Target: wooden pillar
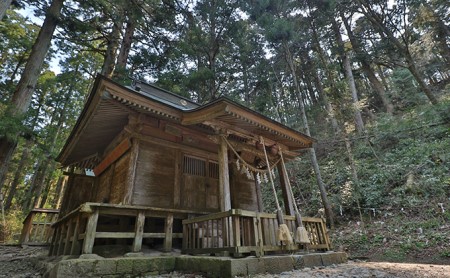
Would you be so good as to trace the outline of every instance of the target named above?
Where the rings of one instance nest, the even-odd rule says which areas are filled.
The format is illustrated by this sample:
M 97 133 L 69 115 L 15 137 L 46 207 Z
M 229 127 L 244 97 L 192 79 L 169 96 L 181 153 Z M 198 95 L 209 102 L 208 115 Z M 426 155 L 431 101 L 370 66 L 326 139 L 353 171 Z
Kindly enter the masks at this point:
M 76 218 L 75 226 L 73 232 L 72 242 L 70 251 L 70 255 L 78 255 L 79 253 L 79 244 L 78 240 L 79 236 L 79 232 L 81 217 L 81 215 L 77 215 Z
M 85 254 L 92 254 L 92 252 L 94 244 L 97 225 L 99 214 L 98 208 L 88 217 L 88 221 L 86 226 L 85 237 L 83 242 L 83 246 L 82 253 Z
M 230 181 L 229 172 L 228 155 L 228 151 L 227 144 L 224 138 L 220 137 L 220 143 L 218 152 L 219 174 L 219 191 L 220 211 L 227 211 L 231 209 Z
M 294 201 L 292 195 L 290 191 L 288 179 L 289 179 L 285 165 L 281 162 L 277 165 L 278 169 L 278 170 L 280 178 L 280 183 L 282 191 L 283 199 L 284 201 L 285 211 L 287 215 L 295 215 L 294 205 Z
M 258 211 L 259 212 L 263 212 L 264 210 L 264 206 L 262 197 L 261 184 L 258 184 L 256 177 L 256 174 L 255 177 L 255 190 L 257 199 Z
M 174 204 L 174 208 L 179 208 L 180 206 L 181 186 L 181 182 L 182 168 L 181 170 L 182 164 L 182 155 L 181 151 L 177 149 L 175 155 L 175 166 L 174 187 L 174 198 L 173 200 Z
M 134 188 L 136 172 L 137 163 L 139 154 L 139 141 L 137 138 L 134 138 L 130 139 L 132 142 L 129 166 L 126 183 L 126 190 L 124 198 L 123 203 L 124 204 L 128 205 L 132 203 L 133 192 Z
M 145 216 L 144 211 L 139 211 L 139 212 L 136 219 L 135 230 L 135 235 L 133 243 L 132 250 L 134 252 L 140 252 L 142 247 L 143 236 L 144 230 L 145 220 Z
M 168 213 L 165 224 L 165 233 L 164 248 L 164 252 L 170 252 L 172 248 L 173 229 L 173 213 Z

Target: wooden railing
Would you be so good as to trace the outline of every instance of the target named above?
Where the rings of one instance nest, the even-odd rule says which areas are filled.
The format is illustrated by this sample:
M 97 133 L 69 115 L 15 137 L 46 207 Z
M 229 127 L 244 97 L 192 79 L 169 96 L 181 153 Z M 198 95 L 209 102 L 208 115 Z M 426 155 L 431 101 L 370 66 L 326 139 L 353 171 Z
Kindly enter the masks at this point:
M 275 214 L 260 213 L 235 209 L 229 211 L 183 220 L 183 252 L 189 254 L 201 254 L 227 252 L 237 257 L 245 254 L 252 253 L 259 257 L 266 252 L 279 251 L 284 251 L 288 252 L 300 250 L 303 248 L 323 250 L 329 250 L 330 248 L 328 236 L 326 232 L 325 224 L 323 220 L 319 218 L 302 217 L 303 224 L 308 231 L 311 242 L 308 246 L 297 244 L 282 244 L 277 238 L 278 221 Z M 284 216 L 285 222 L 292 234 L 296 231 L 297 227 L 294 216 Z
M 199 212 L 186 210 L 160 208 L 139 206 L 96 203 L 85 203 L 60 219 L 53 225 L 54 229 L 54 234 L 50 250 L 50 256 L 89 254 L 93 253 L 94 243 L 96 239 L 132 239 L 131 252 L 140 252 L 142 248 L 142 243 L 144 238 L 164 239 L 163 249 L 169 252 L 172 248 L 172 242 L 173 238 L 182 238 L 182 233 L 173 233 L 173 218 L 184 219 L 191 215 L 207 214 Z M 125 216 L 130 218 L 134 218 L 134 225 L 126 225 L 123 227 L 114 224 L 100 225 L 99 220 L 102 216 L 113 217 L 118 217 Z M 164 221 L 163 231 L 155 232 L 149 232 L 144 230 L 145 222 L 147 217 L 154 219 L 158 218 Z
M 49 244 L 51 240 L 52 236 L 52 231 L 51 226 L 56 220 L 58 216 L 59 210 L 51 209 L 36 208 L 31 210 L 24 221 L 19 243 L 25 245 L 42 245 Z

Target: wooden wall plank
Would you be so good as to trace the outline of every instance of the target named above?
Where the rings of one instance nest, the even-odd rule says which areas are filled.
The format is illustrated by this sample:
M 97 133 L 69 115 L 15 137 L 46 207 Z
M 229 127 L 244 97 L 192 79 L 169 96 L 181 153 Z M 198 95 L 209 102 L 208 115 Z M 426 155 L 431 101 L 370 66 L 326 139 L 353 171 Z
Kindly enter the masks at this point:
M 114 173 L 112 177 L 111 184 L 110 200 L 109 202 L 113 204 L 118 204 L 122 202 L 124 198 L 126 189 L 128 185 L 127 183 L 128 179 L 129 168 L 130 160 L 130 152 L 128 152 L 125 154 L 114 163 Z
M 136 166 L 136 172 L 135 183 L 131 203 L 134 205 L 150 206 L 166 208 L 173 208 L 174 199 L 175 165 L 175 150 L 170 148 L 165 147 L 144 142 L 140 142 L 139 147 L 139 153 Z

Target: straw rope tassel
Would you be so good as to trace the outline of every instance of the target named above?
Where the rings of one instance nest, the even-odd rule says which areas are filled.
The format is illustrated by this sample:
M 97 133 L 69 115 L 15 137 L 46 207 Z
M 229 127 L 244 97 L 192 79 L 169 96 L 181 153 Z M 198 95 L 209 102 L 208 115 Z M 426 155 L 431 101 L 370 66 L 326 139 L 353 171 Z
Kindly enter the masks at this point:
M 295 201 L 295 197 L 288 177 L 286 177 L 286 181 L 293 200 L 295 212 L 298 226 L 296 232 L 294 236 L 295 242 L 301 244 L 310 244 L 310 241 L 308 233 L 306 229 L 303 225 L 301 215 L 299 211 L 298 207 Z M 282 151 L 280 147 L 279 151 L 281 156 L 281 163 L 283 164 L 284 168 L 285 169 L 286 169 Z M 286 174 L 287 176 L 287 171 Z
M 285 244 L 292 244 L 293 240 L 289 229 L 285 223 L 284 222 L 283 213 L 279 204 L 279 202 L 276 191 L 273 179 L 272 174 L 269 172 L 269 177 L 272 188 L 276 203 L 277 209 L 277 215 L 279 219 L 279 227 L 277 233 L 277 237 L 278 241 L 280 241 Z M 269 171 L 270 171 L 270 165 L 269 161 L 265 147 L 265 145 L 263 137 L 261 135 L 260 140 L 263 146 L 264 153 L 267 167 L 269 167 Z

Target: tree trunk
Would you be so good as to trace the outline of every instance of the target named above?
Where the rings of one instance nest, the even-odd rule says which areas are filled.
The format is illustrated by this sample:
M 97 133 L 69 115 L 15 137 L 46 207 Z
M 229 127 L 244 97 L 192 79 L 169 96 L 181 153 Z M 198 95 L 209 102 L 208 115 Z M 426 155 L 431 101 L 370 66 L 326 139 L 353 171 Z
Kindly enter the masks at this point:
M 0 2 L 0 21 L 2 20 L 5 15 L 7 10 L 10 8 L 12 1 L 13 0 L 3 0 L 1 1 Z
M 377 31 L 382 37 L 386 37 L 392 45 L 396 48 L 398 53 L 403 56 L 407 64 L 408 69 L 418 83 L 421 89 L 425 94 L 430 102 L 435 106 L 438 102 L 431 90 L 425 82 L 421 73 L 417 69 L 414 59 L 412 57 L 407 45 L 402 43 L 394 34 L 384 23 L 384 19 L 375 11 L 372 8 L 369 4 L 361 0 L 357 0 L 361 9 L 361 11 L 365 16 L 372 24 Z
M 56 124 L 56 130 L 51 142 L 49 145 L 48 155 L 45 159 L 38 177 L 39 178 L 35 180 L 36 184 L 31 187 L 37 192 L 34 194 L 36 196 L 33 203 L 33 205 L 35 208 L 38 204 L 39 196 L 40 198 L 43 188 L 48 169 L 54 169 L 55 165 L 54 161 L 52 161 L 52 154 L 56 146 L 64 121 L 65 117 L 66 109 L 69 104 L 73 89 L 72 85 L 66 93 L 64 101 L 58 112 L 60 113 Z M 52 118 L 52 123 L 55 118 L 57 109 Z M 78 71 L 78 66 L 75 70 Z
M 426 12 L 432 14 L 433 20 L 429 20 L 428 24 L 432 24 L 439 51 L 446 65 L 450 65 L 450 48 L 448 43 L 448 39 L 450 36 L 450 28 L 446 24 L 435 11 L 436 9 L 433 5 L 425 1 L 421 3 L 426 10 Z
M 115 21 L 112 28 L 111 32 L 108 37 L 107 49 L 106 50 L 104 62 L 102 67 L 101 74 L 108 77 L 111 77 L 114 71 L 115 63 L 116 65 L 117 50 L 119 46 L 120 37 L 121 31 L 123 24 L 122 19 L 118 19 L 120 20 Z
M 63 185 L 65 181 L 65 177 L 64 175 L 60 175 L 56 184 L 54 198 L 53 198 L 51 203 L 51 207 L 56 208 L 58 207 L 59 201 L 63 187 Z
M 359 179 L 357 174 L 357 170 L 353 155 L 351 146 L 350 141 L 345 133 L 343 136 L 345 141 L 346 149 L 352 174 L 353 180 L 353 188 L 356 199 L 357 206 L 360 218 L 361 224 L 364 225 L 360 203 L 360 198 Z
M 22 210 L 29 210 L 31 206 L 31 204 L 33 200 L 33 193 L 35 190 L 33 186 L 35 185 L 35 180 L 38 178 L 39 170 L 41 167 L 42 161 L 37 161 L 37 165 L 36 165 L 34 173 L 30 181 L 29 186 L 25 194 L 25 197 L 23 201 L 22 202 Z
M 116 66 L 116 70 L 114 73 L 114 77 L 118 78 L 119 79 L 125 78 L 127 76 L 122 76 L 125 74 L 126 66 L 128 58 L 131 48 L 133 42 L 133 38 L 136 26 L 136 23 L 134 18 L 130 16 L 128 18 L 124 36 L 122 42 L 121 46 L 117 60 Z
M 421 89 L 425 94 L 431 103 L 434 105 L 438 104 L 438 102 L 436 98 L 429 87 L 425 82 L 422 75 L 417 69 L 412 57 L 408 55 L 407 59 L 408 63 L 408 69 L 411 73 L 418 83 Z
M 314 147 L 309 149 L 309 151 L 311 160 L 315 174 L 321 196 L 323 206 L 324 206 L 326 218 L 331 228 L 334 228 L 334 218 L 331 206 L 327 196 L 326 187 L 321 176 L 320 167 L 319 167 Z M 299 85 L 296 75 L 295 67 L 292 55 L 286 42 L 283 45 L 285 52 L 286 56 L 286 60 L 289 66 L 293 80 L 295 89 L 299 97 L 300 111 L 305 132 L 306 135 L 310 136 L 310 131 L 307 117 L 304 104 L 302 100 L 302 96 Z
M 52 186 L 52 180 L 48 175 L 45 180 L 46 185 L 44 190 L 40 196 L 41 196 L 38 207 L 42 208 L 44 207 L 50 193 Z M 50 165 L 51 164 L 49 168 L 52 169 L 56 168 L 55 167 L 55 163 L 54 159 L 51 163 L 49 160 Z
M 66 176 L 64 176 L 61 184 L 60 187 L 57 186 L 56 194 L 57 193 L 55 200 L 54 208 L 58 209 L 61 207 L 61 203 L 63 199 L 64 193 L 65 195 L 65 190 L 67 189 L 68 179 Z
M 25 165 L 28 161 L 28 159 L 32 145 L 32 141 L 31 140 L 27 140 L 23 150 L 22 155 L 20 160 L 12 183 L 7 197 L 5 203 L 5 210 L 7 211 L 11 208 L 12 201 L 15 196 L 17 189 L 17 187 L 21 181 L 23 177 Z
M 61 10 L 63 6 L 64 0 L 53 0 L 47 12 L 46 17 L 40 30 L 37 38 L 32 48 L 29 58 L 13 96 L 11 105 L 16 116 L 17 115 L 21 115 L 26 112 L 31 102 L 32 96 L 46 55 L 50 47 L 53 34 L 59 21 Z M 0 139 L 0 185 L 3 180 L 9 166 L 10 160 L 16 146 L 16 143 L 4 137 Z
M 348 35 L 353 49 L 357 55 L 356 56 L 360 63 L 361 63 L 361 67 L 363 71 L 366 75 L 370 82 L 374 90 L 378 95 L 382 101 L 384 107 L 387 113 L 392 115 L 393 111 L 393 106 L 386 94 L 385 90 L 383 86 L 376 76 L 370 64 L 366 59 L 367 53 L 365 53 L 361 45 L 355 36 L 345 16 L 341 11 L 341 16 Z
M 353 109 L 354 113 L 355 125 L 357 131 L 360 135 L 364 133 L 364 125 L 361 114 L 359 105 L 359 101 L 356 87 L 351 65 L 350 60 L 345 50 L 344 45 L 340 31 L 340 28 L 335 18 L 332 16 L 332 27 L 335 35 L 338 51 L 343 63 L 345 74 L 351 95 L 352 99 Z
M 17 144 L 17 142 L 8 140 L 6 137 L 0 137 L 0 189 L 3 185 L 8 171 L 10 161 Z

